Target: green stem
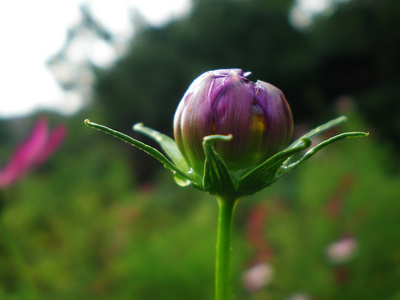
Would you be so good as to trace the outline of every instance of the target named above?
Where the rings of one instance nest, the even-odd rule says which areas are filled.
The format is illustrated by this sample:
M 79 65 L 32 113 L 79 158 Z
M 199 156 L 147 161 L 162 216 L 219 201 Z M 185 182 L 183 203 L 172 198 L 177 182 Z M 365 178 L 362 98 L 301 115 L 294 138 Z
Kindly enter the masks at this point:
M 232 230 L 233 216 L 237 201 L 237 198 L 227 197 L 218 197 L 219 212 L 218 223 L 217 243 L 216 250 L 216 261 L 215 296 L 216 300 L 227 300 L 231 299 L 231 270 Z

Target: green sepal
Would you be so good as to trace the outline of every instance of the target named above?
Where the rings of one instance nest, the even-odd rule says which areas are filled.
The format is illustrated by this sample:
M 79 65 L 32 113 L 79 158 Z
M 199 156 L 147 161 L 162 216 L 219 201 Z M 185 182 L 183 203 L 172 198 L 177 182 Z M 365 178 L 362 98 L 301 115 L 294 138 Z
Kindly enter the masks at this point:
M 143 125 L 143 123 L 138 123 L 133 126 L 133 130 L 141 133 L 151 138 L 157 142 L 161 147 L 167 155 L 177 167 L 186 172 L 188 172 L 189 168 L 184 158 L 178 148 L 174 140 L 168 136 L 150 128 Z
M 148 154 L 152 156 L 162 163 L 165 168 L 173 172 L 173 174 L 177 176 L 181 181 L 183 177 L 184 178 L 192 182 L 192 177 L 184 171 L 180 169 L 164 156 L 161 152 L 156 149 L 133 138 L 120 132 L 114 130 L 106 126 L 91 122 L 87 118 L 84 122 L 88 127 L 94 128 L 111 135 L 120 139 L 138 148 Z
M 293 163 L 289 163 L 291 162 L 289 160 L 284 162 L 284 163 L 278 171 L 275 176 L 275 180 L 279 179 L 281 177 L 291 171 L 298 166 L 315 154 L 320 150 L 332 143 L 348 138 L 351 138 L 364 137 L 369 135 L 369 133 L 361 132 L 347 132 L 335 136 L 328 139 L 320 143 L 314 147 L 308 150 L 300 159 Z
M 332 128 L 333 127 L 338 125 L 347 121 L 347 117 L 345 116 L 341 116 L 339 117 L 334 119 L 313 129 L 295 141 L 285 149 L 290 149 L 299 146 L 304 138 L 308 138 L 310 139 L 315 136 Z
M 287 149 L 295 148 L 301 144 L 302 144 L 302 140 L 305 138 L 309 138 L 310 139 L 315 136 L 328 130 L 343 123 L 347 121 L 347 117 L 345 116 L 340 116 L 323 124 L 318 126 L 299 138 L 286 148 Z M 293 155 L 291 158 L 290 156 L 286 162 L 288 164 L 294 159 Z
M 230 174 L 226 165 L 219 155 L 215 152 L 213 145 L 216 141 L 229 141 L 232 139 L 232 135 L 211 135 L 203 138 L 203 147 L 205 155 L 204 169 L 203 182 L 203 188 L 211 194 L 220 195 L 232 195 L 236 194 L 236 190 L 232 181 Z
M 219 196 L 231 196 L 238 197 L 252 194 L 268 186 L 298 166 L 326 146 L 340 140 L 355 137 L 363 137 L 368 135 L 368 133 L 362 132 L 350 132 L 339 134 L 320 143 L 316 146 L 310 149 L 299 159 L 295 162 L 292 162 L 294 154 L 311 146 L 311 137 L 327 130 L 345 121 L 346 117 L 342 116 L 315 128 L 297 140 L 284 150 L 276 154 L 250 171 L 245 171 L 240 175 L 236 172 L 230 172 L 224 162 L 214 149 L 213 145 L 217 141 L 228 141 L 232 139 L 232 135 L 213 135 L 204 137 L 203 142 L 203 148 L 205 153 L 204 172 L 203 178 L 194 172 L 187 164 L 173 139 L 150 128 L 144 126 L 140 123 L 135 125 L 133 129 L 144 134 L 158 142 L 170 160 L 156 149 L 122 133 L 101 125 L 85 120 L 86 125 L 109 134 L 122 140 L 140 149 L 160 161 L 166 169 L 172 171 L 175 180 L 178 185 L 183 186 L 193 185 L 193 186 Z
M 285 161 L 294 154 L 307 148 L 311 145 L 311 140 L 308 138 L 303 138 L 300 145 L 279 152 L 268 159 L 253 169 L 241 176 L 238 183 L 238 194 L 242 196 L 243 195 L 249 195 L 254 193 L 266 187 L 271 184 L 276 180 L 275 175 L 276 173 Z

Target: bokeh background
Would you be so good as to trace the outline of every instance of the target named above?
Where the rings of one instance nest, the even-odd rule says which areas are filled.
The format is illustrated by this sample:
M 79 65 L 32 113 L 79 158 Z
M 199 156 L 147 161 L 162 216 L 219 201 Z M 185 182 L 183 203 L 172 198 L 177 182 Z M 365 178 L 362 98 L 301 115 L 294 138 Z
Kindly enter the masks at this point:
M 340 142 L 322 152 L 270 188 L 240 201 L 235 215 L 233 249 L 233 292 L 236 299 L 400 299 L 400 177 L 399 173 L 400 121 L 400 2 L 396 0 L 325 0 L 320 8 L 306 7 L 307 1 L 279 0 L 192 0 L 188 12 L 160 25 L 150 24 L 142 14 L 133 10 L 129 35 L 121 36 L 109 29 L 102 21 L 102 15 L 93 15 L 90 5 L 80 6 L 78 22 L 69 28 L 64 43 L 47 61 L 47 69 L 65 93 L 62 101 L 77 108 L 66 113 L 49 109 L 37 109 L 21 116 L 3 116 L 0 120 L 0 156 L 3 169 L 17 144 L 26 138 L 38 117 L 46 116 L 52 126 L 64 123 L 69 132 L 62 145 L 44 165 L 13 185 L 3 188 L 2 219 L 16 245 L 20 249 L 26 273 L 22 274 L 2 235 L 0 239 L 0 299 L 21 299 L 24 277 L 29 275 L 42 299 L 212 299 L 217 213 L 216 201 L 210 196 L 195 190 L 178 188 L 169 173 L 150 157 L 118 140 L 83 126 L 84 118 L 107 125 L 153 145 L 151 141 L 131 131 L 132 124 L 140 122 L 172 136 L 173 113 L 190 82 L 205 70 L 236 67 L 252 72 L 250 79 L 267 81 L 282 89 L 293 110 L 296 137 L 317 125 L 343 114 L 350 120 L 336 131 L 370 131 L 368 138 Z M 114 59 L 105 64 L 96 63 L 95 54 L 105 47 L 114 54 Z M 19 89 L 23 90 L 29 82 L 19 81 Z M 14 78 L 6 77 L 2 81 L 5 86 Z M 6 106 L 8 99 L 0 99 L 0 106 Z M 22 35 L 31 44 L 32 38 Z M 24 51 L 30 51 L 29 43 Z

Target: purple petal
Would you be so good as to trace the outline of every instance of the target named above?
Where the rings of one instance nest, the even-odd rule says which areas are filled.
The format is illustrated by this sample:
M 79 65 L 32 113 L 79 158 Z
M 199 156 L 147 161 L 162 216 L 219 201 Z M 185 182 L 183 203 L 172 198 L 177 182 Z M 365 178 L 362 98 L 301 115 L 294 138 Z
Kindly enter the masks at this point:
M 217 134 L 232 134 L 233 138 L 232 143 L 226 143 L 219 145 L 222 147 L 215 147 L 220 149 L 220 154 L 229 160 L 239 158 L 247 147 L 249 139 L 251 135 L 252 119 L 252 111 L 254 95 L 251 83 L 243 82 L 242 78 L 235 76 L 230 76 L 229 79 L 230 83 L 226 85 L 226 89 L 225 91 L 216 102 L 214 113 Z
M 265 113 L 266 121 L 266 127 L 264 143 L 266 148 L 270 149 L 270 155 L 283 149 L 288 143 L 291 137 L 293 129 L 293 120 L 290 108 L 281 90 L 270 84 L 262 81 L 257 81 L 256 85 L 259 89 L 256 95 L 257 102 Z

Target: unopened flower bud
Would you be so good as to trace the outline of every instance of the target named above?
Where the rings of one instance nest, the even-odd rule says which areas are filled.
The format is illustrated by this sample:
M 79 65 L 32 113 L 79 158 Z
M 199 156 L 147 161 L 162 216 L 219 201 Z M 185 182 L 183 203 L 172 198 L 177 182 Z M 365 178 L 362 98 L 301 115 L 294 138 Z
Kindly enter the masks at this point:
M 281 90 L 270 84 L 262 81 L 252 82 L 245 77 L 251 73 L 245 73 L 239 69 L 222 69 L 204 73 L 191 84 L 180 103 L 175 114 L 174 123 L 174 130 L 175 140 L 179 149 L 189 165 L 198 173 L 202 175 L 205 156 L 202 145 L 203 137 L 216 134 L 225 135 L 232 134 L 233 138 L 228 142 L 216 142 L 215 149 L 230 170 L 248 169 L 256 166 L 284 148 L 288 143 L 293 133 L 293 120 L 290 108 Z

